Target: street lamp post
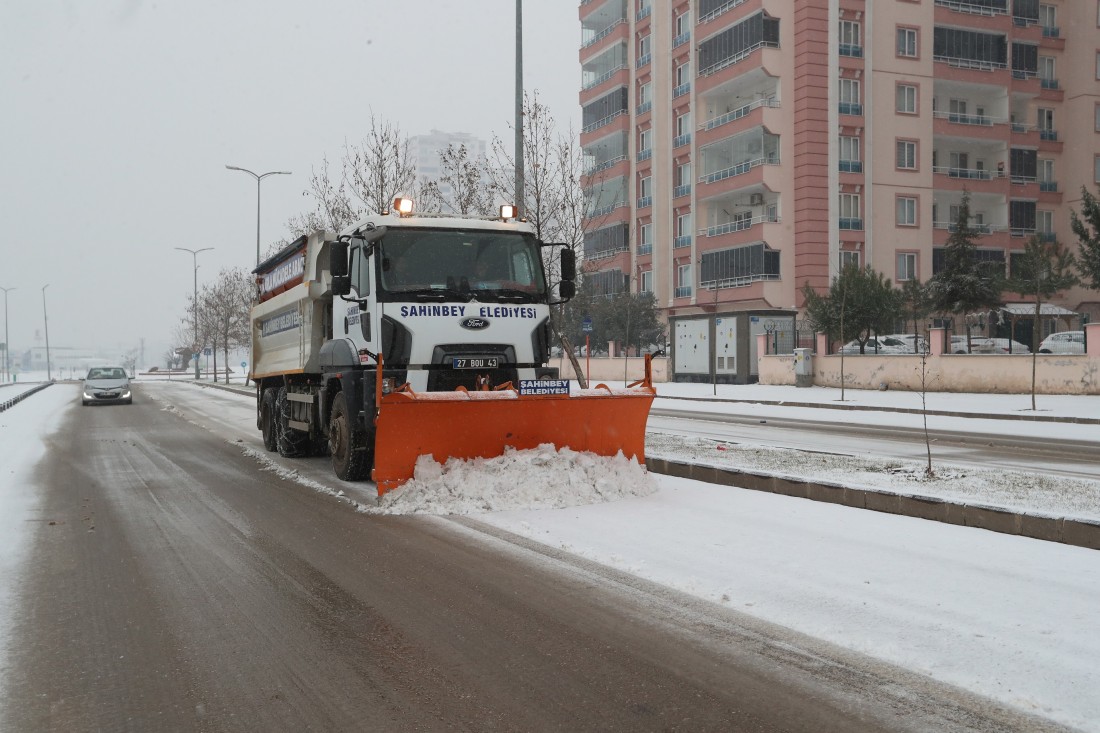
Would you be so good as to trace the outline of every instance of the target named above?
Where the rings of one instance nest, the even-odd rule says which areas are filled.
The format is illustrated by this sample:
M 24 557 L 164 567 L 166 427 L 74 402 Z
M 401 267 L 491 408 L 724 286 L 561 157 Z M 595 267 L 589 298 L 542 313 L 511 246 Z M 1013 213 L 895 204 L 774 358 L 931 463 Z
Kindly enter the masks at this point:
M 272 171 L 261 174 L 258 174 L 248 169 L 235 166 L 226 165 L 226 169 L 244 172 L 254 177 L 257 183 L 257 215 L 256 238 L 256 265 L 258 266 L 260 262 L 260 184 L 263 178 L 272 175 L 291 175 L 291 172 L 285 171 Z
M 10 343 L 8 331 L 8 300 L 7 295 L 9 291 L 17 289 L 13 287 L 11 288 L 0 288 L 4 291 L 5 309 L 5 320 L 4 363 L 4 382 L 11 382 L 10 361 Z
M 49 287 L 49 283 L 42 287 L 43 308 L 46 351 L 48 375 L 48 381 L 52 381 L 52 371 L 50 357 L 48 331 L 48 321 L 46 307 L 45 289 Z
M 185 248 L 175 247 L 175 249 L 192 253 L 193 259 L 194 270 L 193 285 L 193 316 L 194 338 L 192 351 L 195 367 L 195 377 L 196 381 L 200 378 L 199 371 L 199 361 L 197 352 L 195 351 L 199 346 L 198 342 L 197 303 L 197 254 L 204 251 L 212 250 L 212 247 L 204 248 L 196 250 Z

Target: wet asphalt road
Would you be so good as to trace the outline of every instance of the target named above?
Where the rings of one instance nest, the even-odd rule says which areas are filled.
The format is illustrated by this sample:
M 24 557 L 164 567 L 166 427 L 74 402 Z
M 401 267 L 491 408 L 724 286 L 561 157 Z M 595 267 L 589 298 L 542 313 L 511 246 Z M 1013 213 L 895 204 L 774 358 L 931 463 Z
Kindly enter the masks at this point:
M 80 408 L 72 384 L 52 387 L 73 390 L 73 406 L 38 472 L 41 501 L 10 638 L 2 731 L 536 731 L 621 730 L 744 731 L 1045 730 L 1045 726 L 962 692 L 619 573 L 484 527 L 473 520 L 366 516 L 342 502 L 266 471 L 237 447 L 157 404 L 138 384 L 134 406 Z

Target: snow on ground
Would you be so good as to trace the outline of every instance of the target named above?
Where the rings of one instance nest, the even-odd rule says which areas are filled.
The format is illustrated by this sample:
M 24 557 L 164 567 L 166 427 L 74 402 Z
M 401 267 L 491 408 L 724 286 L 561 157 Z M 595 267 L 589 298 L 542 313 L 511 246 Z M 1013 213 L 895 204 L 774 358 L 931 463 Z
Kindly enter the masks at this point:
M 351 502 L 365 512 L 471 513 L 479 521 L 933 677 L 1083 730 L 1100 732 L 1100 633 L 1100 552 L 996 533 L 640 472 L 617 461 L 544 448 L 496 458 L 442 466 L 422 459 L 415 481 L 376 504 Z M 225 414 L 217 429 L 235 431 L 233 440 L 268 469 L 345 499 L 344 483 L 324 477 L 319 460 L 290 461 L 257 449 L 253 401 L 245 395 L 172 386 L 172 397 L 184 399 L 176 412 L 212 430 L 212 418 Z M 973 470 L 946 474 L 939 491 L 979 484 L 983 492 L 1040 512 L 1096 509 L 1075 503 L 1094 486 L 1076 487 L 1062 479 L 1024 489 L 1023 477 L 1009 477 L 1000 483 Z M 0 415 L 0 439 L 19 434 L 19 451 L 4 451 L 0 469 L 27 476 L 41 452 L 23 448 L 46 435 L 47 416 L 63 412 L 50 402 L 69 392 L 53 387 Z M 910 493 L 930 494 L 930 485 L 887 464 L 841 457 L 832 466 L 814 466 L 814 476 Z M 689 461 L 727 453 L 743 468 L 748 457 L 732 445 L 719 452 L 711 442 L 650 436 L 650 452 Z M 28 514 L 27 481 L 5 482 L 0 493 L 0 530 L 13 529 Z M 990 414 L 1023 396 L 952 395 L 943 408 L 969 405 Z M 1082 402 L 1100 416 L 1100 398 L 1051 399 L 1051 415 L 1080 413 Z M 1020 434 L 1040 437 L 1070 426 L 1003 420 Z M 789 451 L 754 451 L 763 467 L 790 466 Z M 669 390 L 706 397 L 711 385 L 669 385 Z M 848 397 L 873 403 L 882 394 L 848 391 Z M 764 392 L 733 386 L 727 400 Z M 0 598 L 11 598 L 12 589 L 0 587 Z M 149 383 L 149 394 L 158 395 L 157 383 Z

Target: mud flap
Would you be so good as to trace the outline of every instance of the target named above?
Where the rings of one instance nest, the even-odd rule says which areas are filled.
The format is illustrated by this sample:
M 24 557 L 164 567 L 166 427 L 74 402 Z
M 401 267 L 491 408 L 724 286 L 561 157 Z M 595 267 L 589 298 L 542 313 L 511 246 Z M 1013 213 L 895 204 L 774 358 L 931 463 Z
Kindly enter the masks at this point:
M 381 396 L 378 410 L 373 478 L 380 496 L 410 480 L 418 456 L 430 455 L 441 464 L 449 458 L 489 458 L 503 455 L 505 448 L 531 449 L 545 443 L 604 456 L 614 456 L 619 452 L 644 464 L 645 425 L 655 393 L 650 380 L 648 358 L 646 379 L 625 388 L 613 389 L 601 384 L 592 389 L 575 391 L 568 395 L 521 395 L 515 390 L 415 393 L 405 390 Z

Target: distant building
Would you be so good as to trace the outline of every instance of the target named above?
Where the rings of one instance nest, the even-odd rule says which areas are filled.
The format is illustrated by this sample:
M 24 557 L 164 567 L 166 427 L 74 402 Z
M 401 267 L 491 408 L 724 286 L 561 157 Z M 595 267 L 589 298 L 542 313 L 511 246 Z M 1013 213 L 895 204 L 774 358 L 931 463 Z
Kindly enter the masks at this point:
M 487 152 L 487 146 L 485 141 L 469 133 L 449 133 L 433 129 L 429 135 L 410 136 L 410 143 L 418 178 L 421 183 L 431 180 L 437 180 L 441 173 L 440 153 L 452 145 L 456 147 L 464 145 L 471 160 L 485 159 Z M 450 185 L 441 185 L 441 192 L 446 198 L 453 194 Z

